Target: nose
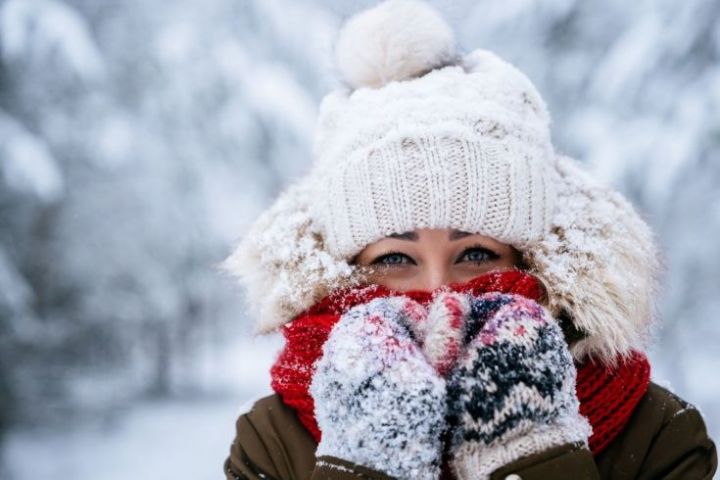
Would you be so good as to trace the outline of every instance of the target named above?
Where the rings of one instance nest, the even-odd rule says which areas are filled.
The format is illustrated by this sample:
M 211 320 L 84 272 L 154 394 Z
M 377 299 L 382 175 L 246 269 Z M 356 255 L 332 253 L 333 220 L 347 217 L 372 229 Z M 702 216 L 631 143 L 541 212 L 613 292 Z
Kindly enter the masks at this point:
M 429 264 L 425 270 L 422 282 L 422 289 L 430 291 L 453 282 L 452 274 L 449 268 L 442 264 Z

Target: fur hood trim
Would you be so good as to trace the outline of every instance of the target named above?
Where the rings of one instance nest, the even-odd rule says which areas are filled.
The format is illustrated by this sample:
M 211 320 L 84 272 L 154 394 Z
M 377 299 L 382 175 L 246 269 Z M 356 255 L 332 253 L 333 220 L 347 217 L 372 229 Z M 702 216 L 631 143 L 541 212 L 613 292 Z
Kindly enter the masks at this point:
M 523 253 L 528 270 L 544 282 L 549 292 L 550 311 L 557 317 L 565 313 L 570 317 L 576 328 L 588 336 L 573 346 L 573 355 L 578 361 L 589 357 L 611 365 L 631 355 L 632 350 L 646 350 L 651 339 L 654 325 L 659 324 L 656 298 L 664 265 L 654 232 L 628 200 L 618 192 L 595 181 L 574 158 L 557 153 L 555 169 L 558 188 L 558 203 L 553 217 L 552 228 L 546 238 L 536 244 L 518 247 Z

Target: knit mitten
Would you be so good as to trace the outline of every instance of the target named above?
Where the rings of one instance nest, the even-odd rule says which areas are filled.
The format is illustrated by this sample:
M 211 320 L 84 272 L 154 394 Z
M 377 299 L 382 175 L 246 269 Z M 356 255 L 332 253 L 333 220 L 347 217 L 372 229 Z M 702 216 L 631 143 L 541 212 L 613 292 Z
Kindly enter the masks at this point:
M 433 479 L 438 477 L 442 451 L 441 436 L 446 426 L 446 382 L 428 362 L 412 335 L 409 325 L 424 321 L 427 313 L 423 306 L 408 298 L 397 296 L 379 298 L 352 308 L 339 318 L 323 347 L 323 355 L 316 363 L 310 391 L 315 403 L 315 415 L 322 434 L 315 457 L 330 456 L 365 466 L 401 479 Z
M 470 308 L 469 295 L 462 293 L 450 291 L 437 291 L 428 306 L 427 318 L 412 322 L 410 326 L 415 339 L 429 362 L 441 376 L 447 377 L 462 351 L 464 342 L 465 330 L 465 324 Z
M 470 299 L 470 312 L 465 331 L 468 344 L 448 380 L 448 398 L 451 466 L 458 479 L 487 479 L 494 470 L 520 458 L 569 442 L 586 443 L 591 431 L 590 423 L 579 413 L 579 402 L 575 392 L 576 370 L 561 329 L 545 308 L 534 301 L 520 295 L 491 292 Z

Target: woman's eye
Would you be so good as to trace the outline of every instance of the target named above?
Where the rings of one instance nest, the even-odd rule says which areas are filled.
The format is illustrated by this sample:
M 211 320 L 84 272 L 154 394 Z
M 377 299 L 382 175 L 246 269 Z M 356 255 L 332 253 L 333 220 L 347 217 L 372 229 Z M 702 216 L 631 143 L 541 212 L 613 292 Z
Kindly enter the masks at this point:
M 465 250 L 461 256 L 458 262 L 467 261 L 477 263 L 487 262 L 496 260 L 501 257 L 494 252 L 484 247 L 473 247 Z
M 413 263 L 411 258 L 405 254 L 399 253 L 391 253 L 380 256 L 373 261 L 372 264 L 387 265 L 399 265 L 404 264 Z

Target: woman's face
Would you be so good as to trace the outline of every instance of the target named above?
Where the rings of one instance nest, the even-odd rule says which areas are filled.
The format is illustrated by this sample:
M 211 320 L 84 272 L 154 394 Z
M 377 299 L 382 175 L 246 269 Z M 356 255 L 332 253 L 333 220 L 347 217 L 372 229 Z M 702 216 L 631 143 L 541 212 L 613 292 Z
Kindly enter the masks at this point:
M 451 283 L 467 281 L 483 273 L 520 268 L 522 264 L 521 253 L 513 247 L 486 236 L 449 229 L 416 229 L 416 230 L 386 237 L 365 247 L 352 261 L 357 265 L 371 267 L 369 281 L 398 291 L 417 290 L 433 290 L 437 287 Z

